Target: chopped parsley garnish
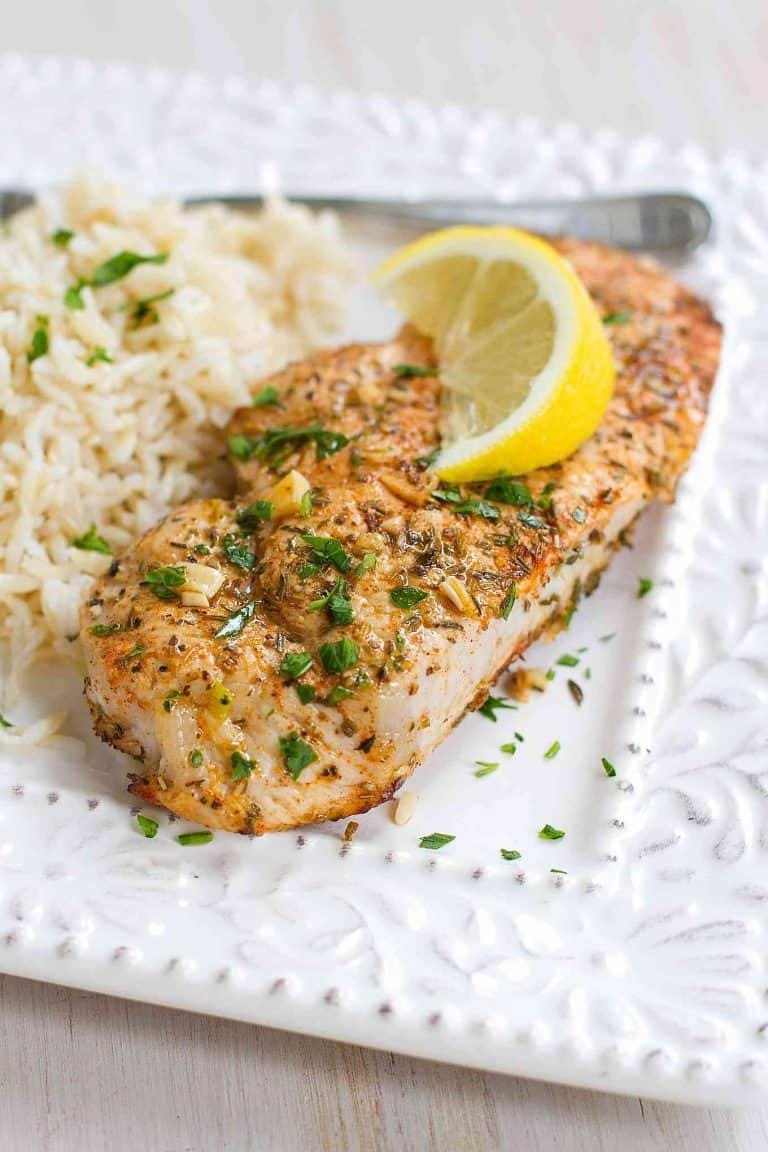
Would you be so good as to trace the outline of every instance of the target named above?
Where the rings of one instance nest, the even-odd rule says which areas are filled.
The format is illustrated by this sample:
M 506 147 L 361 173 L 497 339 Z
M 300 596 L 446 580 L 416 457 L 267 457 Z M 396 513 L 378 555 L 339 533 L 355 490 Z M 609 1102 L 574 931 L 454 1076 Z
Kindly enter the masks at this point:
M 258 601 L 252 600 L 247 602 L 231 614 L 215 634 L 215 638 L 223 639 L 239 635 L 254 615 Z
M 201 750 L 196 748 L 191 751 L 188 758 L 191 766 L 198 769 L 203 763 L 203 754 Z
M 419 842 L 419 847 L 431 850 L 438 850 L 455 840 L 455 836 L 441 833 L 435 833 L 422 837 Z
M 325 429 L 319 423 L 302 428 L 287 425 L 269 429 L 260 437 L 234 436 L 229 439 L 229 452 L 241 460 L 259 459 L 264 461 L 273 468 L 279 465 L 297 449 L 308 443 L 314 443 L 318 460 L 322 460 L 337 452 L 349 443 L 349 439 L 341 433 Z
M 159 826 L 158 822 L 151 818 L 138 813 L 136 817 L 138 828 L 146 838 L 151 839 L 156 836 Z
M 543 489 L 536 503 L 539 508 L 544 511 L 552 511 L 553 507 L 553 500 L 552 493 L 555 491 L 556 485 L 552 483 L 548 483 Z
M 280 674 L 290 680 L 299 678 L 307 672 L 313 663 L 313 659 L 310 653 L 306 652 L 294 652 L 285 654 L 280 666 Z
M 430 468 L 435 462 L 440 453 L 441 449 L 438 445 L 427 454 L 416 457 L 414 462 L 424 469 Z
M 81 279 L 67 289 L 64 298 L 65 305 L 73 310 L 82 310 L 85 306 L 81 290 L 85 287 L 97 288 L 111 284 L 125 277 L 137 266 L 143 264 L 163 264 L 168 260 L 169 254 L 142 255 L 131 251 L 121 251 L 95 269 L 89 278 Z
M 586 514 L 584 510 L 580 507 L 575 507 L 571 513 L 573 520 L 580 524 L 584 524 L 586 520 Z
M 567 679 L 567 686 L 570 693 L 575 702 L 579 707 L 582 703 L 584 698 L 584 692 L 580 685 L 575 681 L 571 679 Z
M 522 853 L 516 850 L 500 848 L 500 854 L 503 859 L 507 861 L 513 861 L 521 859 Z
M 534 528 L 538 531 L 547 530 L 549 526 L 544 520 L 530 513 L 522 512 L 518 514 L 518 521 L 528 527 Z
M 123 250 L 105 262 L 98 266 L 85 283 L 92 287 L 102 287 L 113 283 L 127 276 L 135 267 L 145 264 L 165 264 L 169 257 L 169 252 L 149 255 L 144 255 L 131 251 Z
M 337 625 L 346 626 L 353 622 L 355 614 L 348 592 L 348 587 L 345 580 L 339 580 L 327 599 L 325 606 L 331 618 Z
M 561 749 L 561 745 L 559 741 L 554 741 L 544 754 L 544 758 L 550 760 L 555 758 Z
M 30 363 L 47 354 L 49 350 L 49 318 L 44 315 L 37 315 L 36 320 L 37 326 L 33 334 L 30 347 L 27 353 L 27 360 Z
M 297 683 L 295 686 L 298 697 L 302 704 L 307 704 L 314 700 L 316 695 L 316 689 L 313 685 Z
M 602 321 L 604 325 L 615 325 L 619 326 L 627 324 L 631 320 L 633 315 L 632 311 L 626 310 L 611 312 L 602 317 Z
M 203 555 L 209 555 L 211 552 L 211 548 L 207 545 L 203 543 L 199 543 L 193 546 L 193 550 L 196 554 Z
M 158 599 L 166 601 L 177 599 L 179 595 L 178 589 L 186 583 L 185 566 L 160 566 L 147 572 L 141 584 L 149 587 L 152 592 Z
M 516 586 L 513 582 L 503 601 L 501 607 L 501 616 L 504 620 L 508 620 L 514 606 L 516 599 Z
M 444 503 L 455 504 L 460 503 L 464 499 L 458 486 L 450 485 L 436 490 L 431 493 L 432 498 Z
M 86 366 L 90 367 L 97 363 L 106 363 L 110 364 L 114 362 L 112 357 L 108 353 L 104 347 L 100 346 L 96 346 L 93 350 L 87 357 L 85 361 Z
M 399 608 L 405 610 L 409 610 L 429 597 L 429 592 L 420 589 L 408 587 L 398 587 L 390 590 L 390 600 Z
M 169 298 L 176 291 L 173 287 L 162 292 L 138 300 L 127 305 L 131 310 L 131 323 L 133 328 L 138 328 L 148 321 L 151 325 L 159 322 L 159 314 L 155 306 L 158 303 Z
M 120 624 L 116 622 L 109 625 L 98 623 L 96 623 L 90 626 L 89 631 L 91 633 L 98 636 L 103 636 L 120 631 Z
M 411 378 L 435 376 L 437 370 L 426 366 L 407 363 L 401 363 L 393 366 L 392 370 L 397 377 L 406 379 Z
M 336 642 L 327 642 L 321 645 L 319 652 L 320 658 L 325 669 L 329 673 L 342 673 L 358 664 L 359 660 L 359 652 L 356 643 L 348 637 L 344 637 Z
M 0 727 L 7 729 L 12 728 L 14 725 L 9 721 L 0 713 Z
M 501 516 L 498 508 L 484 500 L 471 497 L 465 498 L 457 486 L 448 486 L 431 492 L 431 497 L 443 503 L 449 504 L 455 513 L 463 515 L 477 515 L 488 520 L 498 520 Z
M 565 832 L 554 827 L 550 824 L 545 824 L 539 831 L 538 835 L 540 839 L 553 840 L 559 840 L 565 836 Z
M 286 769 L 294 780 L 298 779 L 302 772 L 317 759 L 317 754 L 314 749 L 299 736 L 298 732 L 294 731 L 286 737 L 279 737 L 279 747 Z
M 248 571 L 252 571 L 257 558 L 239 538 L 231 534 L 226 534 L 221 541 L 221 547 L 225 557 L 233 565 Z M 199 551 L 197 546 L 194 551 Z
M 336 685 L 326 697 L 324 702 L 329 705 L 335 705 L 353 695 L 352 690 L 342 685 Z
M 306 518 L 311 515 L 313 507 L 313 499 L 311 490 L 309 489 L 304 492 L 300 500 L 299 507 L 299 513 L 302 517 Z
M 80 536 L 73 538 L 70 542 L 71 546 L 84 551 L 91 551 L 106 555 L 112 555 L 112 549 L 106 540 L 98 534 L 95 523 L 92 523 L 87 532 Z
M 75 233 L 69 229 L 63 228 L 59 228 L 54 231 L 51 236 L 52 242 L 59 247 L 66 248 L 70 242 L 74 237 Z
M 85 307 L 85 303 L 82 297 L 82 285 L 71 285 L 66 290 L 63 299 L 65 306 L 72 310 L 83 310 Z
M 353 573 L 355 577 L 359 577 L 367 571 L 374 569 L 377 563 L 377 559 L 375 554 L 370 552 L 364 554 L 362 558 L 355 568 Z
M 163 708 L 165 711 L 170 713 L 173 709 L 175 705 L 175 700 L 182 695 L 182 691 L 174 690 L 167 694 L 163 701 Z
M 517 749 L 517 745 L 513 742 L 509 742 L 501 745 L 500 748 L 501 751 L 507 754 L 515 754 Z
M 566 653 L 564 654 L 556 661 L 557 665 L 571 668 L 577 666 L 580 662 L 580 657 Z
M 524 742 L 524 736 L 520 733 L 515 731 L 514 735 L 516 739 L 520 742 Z
M 177 836 L 177 842 L 183 846 L 195 846 L 209 844 L 213 839 L 213 832 L 208 830 L 203 831 L 195 831 L 186 833 L 182 833 Z
M 606 776 L 612 778 L 616 776 L 616 770 L 613 764 L 605 757 L 601 757 L 601 763 Z
M 476 760 L 475 763 L 478 767 L 474 774 L 477 778 L 482 778 L 491 774 L 498 770 L 499 766 L 500 766 L 498 762 L 491 762 Z
M 486 519 L 495 521 L 499 519 L 501 514 L 498 508 L 484 500 L 473 498 L 469 498 L 453 505 L 453 509 L 457 514 L 466 515 L 476 515 Z
M 516 506 L 529 506 L 533 504 L 533 497 L 527 485 L 512 480 L 504 476 L 500 476 L 491 482 L 485 491 L 486 498 L 501 503 Z
M 614 632 L 599 637 L 599 641 L 602 643 L 607 643 L 615 637 L 616 633 Z
M 639 578 L 638 581 L 637 594 L 637 598 L 640 599 L 646 596 L 653 588 L 653 580 L 646 578 Z
M 485 702 L 478 710 L 479 714 L 494 722 L 497 722 L 496 710 L 503 709 L 516 710 L 516 705 L 512 704 L 505 698 L 500 698 L 489 695 Z
M 280 397 L 276 388 L 272 386 L 267 386 L 253 397 L 252 402 L 253 406 L 258 407 L 275 406 L 279 404 Z
M 235 516 L 237 524 L 245 530 L 253 531 L 259 528 L 263 523 L 272 519 L 274 509 L 271 501 L 259 500 L 251 504 L 238 509 Z
M 237 780 L 246 779 L 253 773 L 257 766 L 255 762 L 244 756 L 241 752 L 236 750 L 231 756 L 231 780 Z
M 310 535 L 302 535 L 301 540 L 309 548 L 314 562 L 318 565 L 334 565 L 341 573 L 347 573 L 351 568 L 352 560 L 339 541 L 333 538 Z
M 548 669 L 544 677 L 549 681 L 553 681 L 556 676 L 554 669 Z
M 473 498 L 455 498 L 454 490 L 440 490 L 432 493 L 432 497 L 450 505 L 454 512 L 461 515 L 476 515 L 489 520 L 498 520 L 501 516 L 498 508 L 484 500 Z
M 255 446 L 257 442 L 250 437 L 236 433 L 228 438 L 228 450 L 229 454 L 239 460 L 244 461 L 250 460 L 255 453 Z
M 345 580 L 339 579 L 333 589 L 325 596 L 310 602 L 307 609 L 311 612 L 326 609 L 334 622 L 339 625 L 344 626 L 351 624 L 354 619 L 354 609 L 349 596 L 348 586 Z
M 567 875 L 567 871 L 563 869 L 556 868 L 552 867 L 554 868 L 550 868 L 550 873 L 557 874 Z

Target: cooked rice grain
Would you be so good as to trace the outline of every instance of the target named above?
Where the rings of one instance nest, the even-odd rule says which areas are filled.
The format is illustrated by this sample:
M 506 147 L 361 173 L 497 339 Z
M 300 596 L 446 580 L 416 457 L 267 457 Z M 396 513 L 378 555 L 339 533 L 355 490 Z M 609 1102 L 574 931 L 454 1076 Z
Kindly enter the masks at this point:
M 8 642 L 3 706 L 13 702 L 30 663 L 41 655 L 77 653 L 78 607 L 92 580 L 109 566 L 110 556 L 74 548 L 70 542 L 94 524 L 116 553 L 127 547 L 175 504 L 226 484 L 222 429 L 233 408 L 246 402 L 256 380 L 329 337 L 339 324 L 353 268 L 333 218 L 275 200 L 256 215 L 242 215 L 217 206 L 185 211 L 175 203 L 145 203 L 113 185 L 81 180 L 12 219 L 0 239 L 0 627 Z M 140 265 L 112 285 L 83 289 L 84 309 L 75 311 L 63 304 L 66 289 L 124 249 L 143 254 L 170 253 L 166 263 Z M 49 352 L 29 362 L 35 330 L 47 327 Z M 53 243 L 53 232 L 63 228 L 75 233 L 66 247 Z M 113 362 L 86 362 L 100 348 Z M 172 293 L 136 312 L 137 301 Z

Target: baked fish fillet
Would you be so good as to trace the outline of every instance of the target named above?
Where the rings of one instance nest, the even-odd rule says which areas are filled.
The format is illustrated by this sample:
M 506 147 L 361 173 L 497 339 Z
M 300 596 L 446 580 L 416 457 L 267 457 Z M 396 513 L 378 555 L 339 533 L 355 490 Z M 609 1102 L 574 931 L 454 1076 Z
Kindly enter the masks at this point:
M 619 373 L 615 394 L 597 434 L 567 461 L 519 479 L 454 489 L 439 485 L 428 464 L 438 440 L 440 385 L 428 341 L 408 329 L 390 343 L 337 348 L 287 367 L 260 387 L 256 405 L 233 416 L 229 442 L 238 477 L 238 499 L 196 501 L 177 510 L 112 566 L 83 609 L 82 634 L 88 665 L 86 692 L 99 735 L 134 758 L 131 788 L 136 795 L 204 825 L 252 834 L 360 813 L 388 799 L 469 708 L 480 706 L 498 673 L 591 589 L 634 518 L 655 497 L 669 500 L 701 432 L 719 355 L 720 331 L 709 309 L 656 265 L 610 249 L 564 240 L 555 245 L 572 261 L 609 323 Z

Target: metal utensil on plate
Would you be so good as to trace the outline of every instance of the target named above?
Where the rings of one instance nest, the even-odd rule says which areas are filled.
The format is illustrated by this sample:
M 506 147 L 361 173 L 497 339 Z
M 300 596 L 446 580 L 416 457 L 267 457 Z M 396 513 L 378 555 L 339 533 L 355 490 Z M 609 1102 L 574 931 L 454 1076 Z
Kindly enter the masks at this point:
M 288 198 L 300 201 L 315 209 L 329 209 L 362 222 L 385 222 L 425 231 L 453 224 L 482 224 L 511 225 L 546 234 L 567 234 L 586 240 L 598 241 L 632 250 L 653 251 L 671 256 L 688 254 L 705 242 L 711 232 L 712 216 L 706 205 L 696 197 L 677 191 L 613 196 L 509 202 L 470 200 L 407 200 L 289 194 Z M 242 210 L 252 210 L 261 207 L 265 199 L 258 195 L 212 195 L 191 197 L 184 202 L 190 205 L 216 202 Z M 4 218 L 33 202 L 33 196 L 28 191 L 10 189 L 0 192 L 0 218 Z

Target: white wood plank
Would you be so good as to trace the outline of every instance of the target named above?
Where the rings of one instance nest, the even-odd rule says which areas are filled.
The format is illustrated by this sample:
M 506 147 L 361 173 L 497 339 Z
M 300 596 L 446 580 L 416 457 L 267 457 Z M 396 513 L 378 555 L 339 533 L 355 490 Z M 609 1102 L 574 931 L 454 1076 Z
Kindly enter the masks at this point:
M 133 1152 L 140 1146 L 155 1152 L 206 1152 L 211 1149 L 351 1152 L 444 1150 L 546 1152 L 559 1147 L 571 1152 L 614 1152 L 618 1147 L 638 1152 L 667 1152 L 671 1147 L 698 1152 L 762 1152 L 768 1145 L 768 1111 L 714 1112 L 608 1096 L 453 1068 L 253 1027 L 2 977 L 0 981 L 0 1147 L 9 1152 Z

